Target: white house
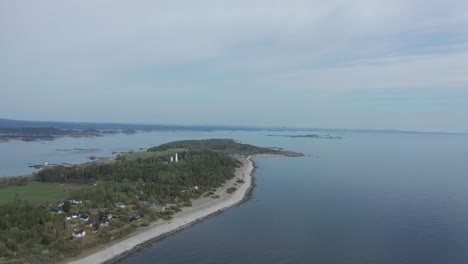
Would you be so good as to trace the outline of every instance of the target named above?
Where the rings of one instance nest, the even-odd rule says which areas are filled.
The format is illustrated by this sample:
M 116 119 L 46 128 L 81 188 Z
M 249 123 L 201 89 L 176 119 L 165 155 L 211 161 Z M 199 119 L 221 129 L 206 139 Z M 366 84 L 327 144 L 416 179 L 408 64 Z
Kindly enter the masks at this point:
M 73 199 L 74 200 L 69 200 L 70 203 L 76 205 L 82 204 L 82 201 L 81 200 L 77 200 Z
M 51 214 L 62 214 L 63 213 L 62 210 L 61 210 L 54 208 L 50 208 L 49 211 Z
M 121 202 L 117 202 L 116 204 L 115 202 L 115 206 L 118 208 L 124 208 L 127 206 L 125 204 Z
M 80 217 L 81 220 L 87 222 L 89 220 L 89 216 L 84 214 L 83 213 Z
M 72 236 L 77 238 L 82 237 L 84 237 L 86 234 L 87 233 L 83 230 L 77 230 L 79 231 L 74 231 L 72 234 Z

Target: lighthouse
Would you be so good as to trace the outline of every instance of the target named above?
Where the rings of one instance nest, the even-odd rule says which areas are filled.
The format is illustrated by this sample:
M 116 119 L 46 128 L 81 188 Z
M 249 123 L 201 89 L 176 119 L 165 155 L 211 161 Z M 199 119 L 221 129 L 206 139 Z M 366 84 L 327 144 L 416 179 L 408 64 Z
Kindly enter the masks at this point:
M 176 153 L 175 156 L 175 162 L 178 162 L 178 153 Z

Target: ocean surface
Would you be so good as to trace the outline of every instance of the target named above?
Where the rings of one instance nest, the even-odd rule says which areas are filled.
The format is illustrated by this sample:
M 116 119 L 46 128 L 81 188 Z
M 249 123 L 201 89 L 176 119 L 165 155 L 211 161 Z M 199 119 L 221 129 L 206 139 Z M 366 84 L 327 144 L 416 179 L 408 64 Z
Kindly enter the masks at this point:
M 206 138 L 233 138 L 256 145 L 282 147 L 289 150 L 302 152 L 307 156 L 298 158 L 276 157 L 259 157 L 255 159 L 258 168 L 255 172 L 256 187 L 251 200 L 155 243 L 123 259 L 118 263 L 161 263 L 174 264 L 197 263 L 249 263 L 272 264 L 295 263 L 344 264 L 348 263 L 409 264 L 419 263 L 430 264 L 459 264 L 468 263 L 468 136 L 448 135 L 373 133 L 331 133 L 342 136 L 342 140 L 303 138 L 267 137 L 272 132 L 152 132 L 132 135 L 114 135 L 97 138 L 64 138 L 49 142 L 16 142 L 0 143 L 0 175 L 12 175 L 30 173 L 27 162 L 83 162 L 90 153 L 55 151 L 62 148 L 101 148 L 100 152 L 91 154 L 97 156 L 107 156 L 113 151 L 137 150 L 172 140 Z M 298 134 L 282 132 L 278 134 Z

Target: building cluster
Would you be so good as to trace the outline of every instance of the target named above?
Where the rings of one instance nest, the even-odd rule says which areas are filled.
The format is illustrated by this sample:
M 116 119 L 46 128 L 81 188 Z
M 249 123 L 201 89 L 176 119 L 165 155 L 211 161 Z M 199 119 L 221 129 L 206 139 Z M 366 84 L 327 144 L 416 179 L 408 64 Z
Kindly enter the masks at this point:
M 64 217 L 68 224 L 66 224 L 75 227 L 71 235 L 76 238 L 81 238 L 86 236 L 86 228 L 90 229 L 94 229 L 92 233 L 97 233 L 99 228 L 99 227 L 104 228 L 109 227 L 111 220 L 119 218 L 118 216 L 108 213 L 102 216 L 97 220 L 94 216 L 93 220 L 89 215 L 81 213 L 79 212 L 65 214 Z M 63 208 L 64 202 L 58 201 L 54 207 L 48 209 L 51 214 L 64 214 Z M 129 218 L 130 222 L 142 219 L 144 216 L 135 212 Z M 123 209 L 128 206 L 124 203 L 120 201 L 114 204 L 115 208 Z M 68 202 L 72 205 L 82 205 L 84 201 L 78 200 L 69 200 Z M 154 203 L 155 207 L 158 204 Z

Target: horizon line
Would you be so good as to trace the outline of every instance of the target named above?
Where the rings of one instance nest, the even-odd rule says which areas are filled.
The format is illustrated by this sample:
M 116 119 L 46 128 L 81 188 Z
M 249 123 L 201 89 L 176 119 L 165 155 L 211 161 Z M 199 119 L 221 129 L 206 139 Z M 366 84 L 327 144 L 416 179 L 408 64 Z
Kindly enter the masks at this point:
M 51 123 L 74 124 L 105 125 L 125 125 L 148 126 L 160 126 L 183 127 L 188 127 L 209 128 L 214 130 L 218 130 L 215 128 L 229 128 L 233 130 L 239 129 L 242 130 L 277 130 L 288 131 L 286 130 L 295 131 L 318 131 L 351 132 L 366 132 L 389 133 L 419 134 L 436 134 L 459 135 L 468 135 L 468 132 L 459 132 L 437 131 L 423 131 L 407 129 L 379 128 L 340 128 L 300 127 L 278 126 L 263 126 L 241 125 L 203 124 L 185 124 L 163 123 L 150 123 L 138 122 L 134 123 L 130 122 L 110 122 L 106 121 L 102 122 L 90 121 L 59 121 L 37 120 L 10 119 L 0 117 L 0 121 L 26 122 Z

